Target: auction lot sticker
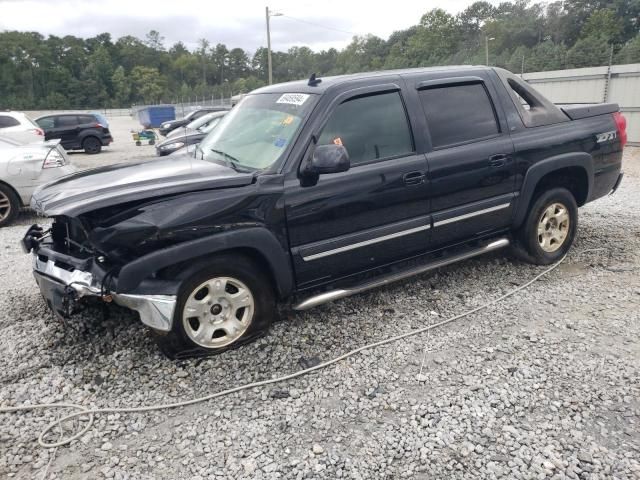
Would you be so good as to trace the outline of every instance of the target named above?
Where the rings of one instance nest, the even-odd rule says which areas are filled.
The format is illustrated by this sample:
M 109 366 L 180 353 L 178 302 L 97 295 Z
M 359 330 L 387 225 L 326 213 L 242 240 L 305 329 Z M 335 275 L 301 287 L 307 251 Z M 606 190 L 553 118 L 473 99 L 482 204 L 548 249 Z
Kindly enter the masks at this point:
M 281 96 L 276 102 L 277 103 L 286 104 L 290 104 L 300 106 L 309 98 L 309 94 L 290 93 L 286 93 Z

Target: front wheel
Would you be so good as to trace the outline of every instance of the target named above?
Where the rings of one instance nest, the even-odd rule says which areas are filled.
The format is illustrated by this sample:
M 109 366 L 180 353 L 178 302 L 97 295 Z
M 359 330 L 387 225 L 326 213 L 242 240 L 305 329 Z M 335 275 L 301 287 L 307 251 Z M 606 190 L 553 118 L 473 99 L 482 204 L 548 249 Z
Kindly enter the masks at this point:
M 576 236 L 578 220 L 578 208 L 574 197 L 569 190 L 562 188 L 554 188 L 544 192 L 538 196 L 531 206 L 524 224 L 516 234 L 516 247 L 523 258 L 531 263 L 542 265 L 546 265 L 556 262 L 568 252 Z
M 265 333 L 277 314 L 274 291 L 267 275 L 263 272 L 249 259 L 243 256 L 222 255 L 212 260 L 207 267 L 187 277 L 180 286 L 173 322 L 173 328 L 167 337 L 159 337 L 160 348 L 171 358 L 214 354 L 247 343 Z

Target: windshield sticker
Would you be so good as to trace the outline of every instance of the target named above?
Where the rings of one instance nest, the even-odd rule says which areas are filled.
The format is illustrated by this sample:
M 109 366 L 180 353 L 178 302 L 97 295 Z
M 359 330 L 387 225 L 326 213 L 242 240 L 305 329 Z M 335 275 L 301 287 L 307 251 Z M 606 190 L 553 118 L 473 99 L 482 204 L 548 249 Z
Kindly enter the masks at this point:
M 304 104 L 305 101 L 309 98 L 309 94 L 288 93 L 283 95 L 275 102 L 281 104 L 290 104 L 299 106 Z
M 274 142 L 274 146 L 281 148 L 285 146 L 287 141 L 286 138 L 278 137 Z

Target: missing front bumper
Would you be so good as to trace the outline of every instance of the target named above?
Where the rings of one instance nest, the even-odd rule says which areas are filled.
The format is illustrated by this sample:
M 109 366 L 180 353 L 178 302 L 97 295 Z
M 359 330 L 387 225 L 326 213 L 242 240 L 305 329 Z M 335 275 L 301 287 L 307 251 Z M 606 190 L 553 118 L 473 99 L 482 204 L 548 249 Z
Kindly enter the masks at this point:
M 83 297 L 93 297 L 102 299 L 101 289 L 91 273 L 78 270 L 70 271 L 56 266 L 54 261 L 50 260 L 43 261 L 34 255 L 34 275 L 45 300 L 54 313 L 63 318 L 68 317 L 70 310 L 70 304 Z M 176 301 L 176 295 L 110 293 L 113 302 L 121 306 L 138 312 L 142 323 L 156 330 L 166 332 L 171 331 Z

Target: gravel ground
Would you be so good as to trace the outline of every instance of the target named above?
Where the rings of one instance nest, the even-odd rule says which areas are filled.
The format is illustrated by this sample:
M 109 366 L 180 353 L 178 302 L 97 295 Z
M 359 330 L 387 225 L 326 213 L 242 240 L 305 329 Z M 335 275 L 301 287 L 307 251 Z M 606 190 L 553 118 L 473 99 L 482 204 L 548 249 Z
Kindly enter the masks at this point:
M 100 415 L 84 438 L 54 452 L 38 448 L 37 435 L 62 412 L 33 412 L 0 416 L 0 478 L 41 478 L 51 460 L 47 478 L 190 479 L 235 478 L 258 479 L 343 478 L 360 479 L 505 478 L 640 479 L 640 211 L 640 149 L 629 149 L 625 156 L 626 178 L 617 194 L 582 208 L 578 239 L 570 257 L 556 271 L 506 301 L 440 329 L 367 352 L 306 377 L 180 409 L 142 414 Z M 407 281 L 301 313 L 291 313 L 273 327 L 269 335 L 248 346 L 210 359 L 173 362 L 162 357 L 148 332 L 130 312 L 115 310 L 105 319 L 101 310 L 90 309 L 65 327 L 50 317 L 30 274 L 30 258 L 20 252 L 17 241 L 35 218 L 25 213 L 16 226 L 0 230 L 0 264 L 2 268 L 0 313 L 0 406 L 63 401 L 94 407 L 142 405 L 188 399 L 257 380 L 272 378 L 336 356 L 358 346 L 447 318 L 505 293 L 544 270 L 509 258 L 505 252 L 460 263 Z M 78 156 L 78 163 L 95 159 Z M 121 148 L 118 135 L 113 150 Z M 602 251 L 579 253 L 597 247 Z

